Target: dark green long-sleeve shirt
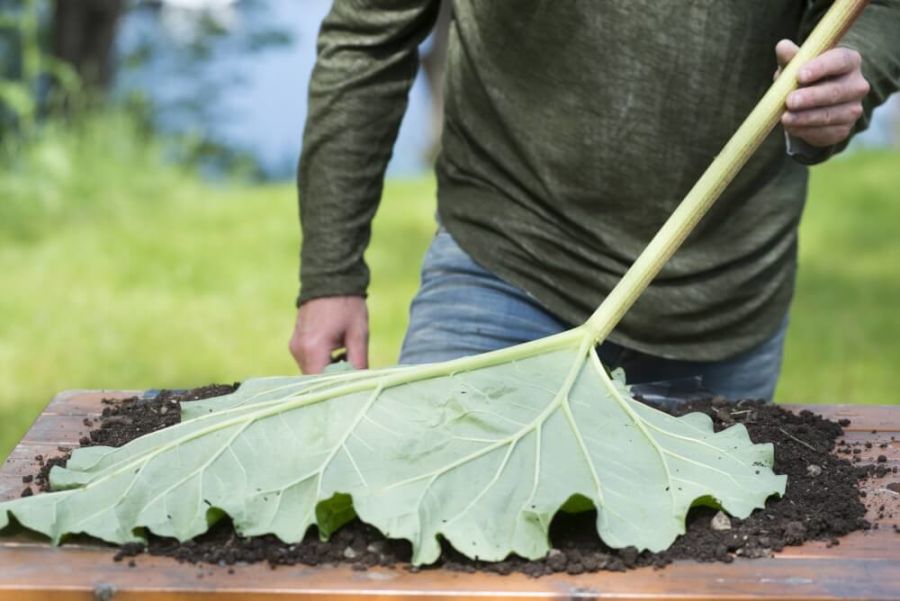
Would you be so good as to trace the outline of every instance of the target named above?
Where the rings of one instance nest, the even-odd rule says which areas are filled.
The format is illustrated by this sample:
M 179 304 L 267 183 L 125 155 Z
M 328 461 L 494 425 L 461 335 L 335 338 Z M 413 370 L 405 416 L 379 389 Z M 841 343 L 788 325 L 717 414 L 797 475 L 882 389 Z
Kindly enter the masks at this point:
M 579 324 L 603 300 L 770 84 L 775 65 L 774 46 L 782 38 L 803 39 L 830 3 L 812 0 L 455 0 L 445 86 L 445 128 L 437 168 L 439 217 L 463 249 L 498 276 L 522 288 L 565 321 Z M 386 167 L 417 67 L 417 46 L 428 33 L 438 11 L 438 0 L 336 0 L 321 30 L 299 173 L 302 237 L 300 302 L 316 297 L 365 293 L 369 273 L 363 258 Z M 660 356 L 713 361 L 748 349 L 770 336 L 782 321 L 791 299 L 796 266 L 797 228 L 806 194 L 807 167 L 787 156 L 781 128 L 773 133 L 610 337 L 615 342 Z M 872 85 L 859 128 L 864 128 L 871 110 L 897 88 L 900 77 L 900 0 L 875 0 L 842 42 L 864 56 L 864 74 Z

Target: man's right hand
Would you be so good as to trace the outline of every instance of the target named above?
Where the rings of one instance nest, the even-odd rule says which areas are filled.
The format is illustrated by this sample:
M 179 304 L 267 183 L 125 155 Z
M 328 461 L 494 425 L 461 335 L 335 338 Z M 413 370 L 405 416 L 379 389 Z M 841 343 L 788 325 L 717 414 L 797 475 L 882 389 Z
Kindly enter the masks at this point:
M 368 365 L 367 355 L 368 345 L 368 318 L 365 298 L 358 296 L 338 296 L 312 299 L 303 303 L 298 310 L 296 322 L 289 345 L 290 351 L 301 370 L 306 374 L 319 374 L 331 363 L 333 350 L 346 348 L 348 361 L 357 369 L 366 369 Z

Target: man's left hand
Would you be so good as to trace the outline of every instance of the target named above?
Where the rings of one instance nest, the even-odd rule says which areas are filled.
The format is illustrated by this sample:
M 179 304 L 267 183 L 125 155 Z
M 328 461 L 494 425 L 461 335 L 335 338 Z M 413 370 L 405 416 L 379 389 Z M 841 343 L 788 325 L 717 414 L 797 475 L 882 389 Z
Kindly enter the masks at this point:
M 799 88 L 788 96 L 786 103 L 787 110 L 782 117 L 782 123 L 787 133 L 815 147 L 827 147 L 844 141 L 850 136 L 856 123 L 863 113 L 862 101 L 871 89 L 861 71 L 861 56 L 857 51 L 846 48 L 835 48 L 824 53 L 803 66 L 798 73 Z M 783 67 L 792 59 L 800 48 L 789 40 L 783 40 L 775 47 L 779 65 Z

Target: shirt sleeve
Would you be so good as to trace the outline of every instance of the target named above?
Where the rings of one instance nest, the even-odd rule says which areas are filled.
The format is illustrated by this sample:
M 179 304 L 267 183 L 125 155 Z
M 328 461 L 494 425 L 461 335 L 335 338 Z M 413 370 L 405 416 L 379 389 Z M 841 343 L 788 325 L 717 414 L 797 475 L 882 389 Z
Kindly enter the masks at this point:
M 298 173 L 299 209 L 302 233 L 299 304 L 313 298 L 338 295 L 365 295 L 370 273 L 362 257 L 370 239 L 371 223 L 382 192 L 384 174 L 408 99 L 408 94 L 418 68 L 418 46 L 431 30 L 439 12 L 440 0 L 334 0 L 331 11 L 323 22 L 318 38 L 317 57 L 309 88 L 309 106 Z
M 787 155 L 791 157 L 801 164 L 810 165 L 822 162 L 834 154 L 836 147 L 816 147 L 808 143 L 801 139 L 790 134 L 785 131 L 785 146 Z
M 863 102 L 864 113 L 857 123 L 850 137 L 842 143 L 813 152 L 807 152 L 794 147 L 797 151 L 792 156 L 800 162 L 807 164 L 819 163 L 844 150 L 854 135 L 866 129 L 869 125 L 874 109 L 886 101 L 889 96 L 900 89 L 900 22 L 900 0 L 873 0 L 837 45 L 857 50 L 862 57 L 862 72 L 872 89 Z M 805 39 L 832 2 L 821 0 L 812 0 L 801 25 L 800 39 Z

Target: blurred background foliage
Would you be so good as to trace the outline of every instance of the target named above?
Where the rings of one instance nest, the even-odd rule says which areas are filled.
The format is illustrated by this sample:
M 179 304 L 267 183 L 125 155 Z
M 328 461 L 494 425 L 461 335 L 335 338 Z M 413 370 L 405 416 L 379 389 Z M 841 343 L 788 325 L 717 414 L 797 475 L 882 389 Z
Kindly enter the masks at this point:
M 186 387 L 296 371 L 286 347 L 294 317 L 298 240 L 293 174 L 305 112 L 305 88 L 314 55 L 315 33 L 329 0 L 0 0 L 0 459 L 5 456 L 53 394 L 64 389 Z M 783 402 L 894 403 L 900 383 L 900 247 L 895 229 L 900 220 L 900 159 L 895 99 L 851 152 L 814 170 L 810 201 L 801 231 L 801 269 L 778 400 Z M 397 145 L 368 257 L 373 273 L 370 301 L 372 365 L 381 366 L 394 362 L 405 326 L 408 303 L 417 286 L 419 261 L 434 230 L 434 182 L 428 171 L 439 121 L 439 87 L 443 38 L 438 35 L 423 47 L 429 71 L 418 79 Z

